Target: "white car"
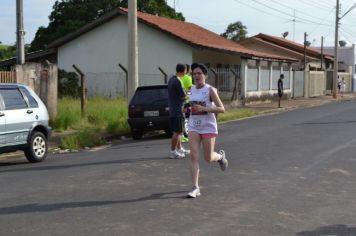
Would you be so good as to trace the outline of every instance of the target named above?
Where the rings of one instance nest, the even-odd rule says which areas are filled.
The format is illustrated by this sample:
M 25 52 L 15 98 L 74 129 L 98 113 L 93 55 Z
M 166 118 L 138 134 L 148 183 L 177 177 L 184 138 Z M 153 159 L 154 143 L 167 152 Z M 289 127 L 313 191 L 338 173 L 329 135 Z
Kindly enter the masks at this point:
M 27 86 L 20 84 L 0 84 L 0 153 L 5 153 L 19 150 L 23 150 L 28 161 L 33 162 L 38 162 L 42 161 L 46 158 L 48 146 L 48 140 L 51 133 L 51 129 L 48 125 L 49 117 L 47 109 L 45 105 L 32 89 Z

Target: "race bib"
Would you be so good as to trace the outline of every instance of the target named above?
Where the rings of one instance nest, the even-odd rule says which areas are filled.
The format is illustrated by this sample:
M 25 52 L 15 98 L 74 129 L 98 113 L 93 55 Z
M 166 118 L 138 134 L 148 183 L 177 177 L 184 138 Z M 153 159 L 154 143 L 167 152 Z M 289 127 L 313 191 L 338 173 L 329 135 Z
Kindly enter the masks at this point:
M 205 117 L 190 117 L 190 126 L 191 124 L 192 128 L 196 128 L 197 129 L 202 127 L 204 122 Z

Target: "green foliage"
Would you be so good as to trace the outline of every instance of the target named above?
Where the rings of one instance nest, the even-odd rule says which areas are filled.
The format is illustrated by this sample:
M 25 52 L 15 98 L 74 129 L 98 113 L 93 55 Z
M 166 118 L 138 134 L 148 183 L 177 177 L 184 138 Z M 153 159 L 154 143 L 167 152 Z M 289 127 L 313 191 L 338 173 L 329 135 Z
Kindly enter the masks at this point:
M 75 99 L 71 97 L 65 97 L 58 100 L 58 114 L 55 119 L 51 125 L 54 129 L 58 131 L 62 131 L 70 129 L 78 129 L 84 126 L 82 120 L 80 106 L 80 101 L 79 99 Z
M 128 106 L 126 100 L 121 98 L 111 99 L 100 97 L 89 99 L 87 103 L 85 115 L 81 116 L 80 101 L 81 100 L 69 97 L 65 97 L 58 100 L 58 115 L 51 125 L 55 130 L 62 131 L 70 129 L 97 128 L 97 129 L 106 130 L 109 134 L 114 135 L 125 134 L 129 132 L 129 128 L 127 121 Z
M 243 25 L 241 21 L 237 21 L 237 22 L 229 24 L 225 32 L 222 34 L 220 35 L 228 39 L 235 41 L 240 41 L 246 38 L 247 32 L 247 27 Z
M 61 1 L 57 0 L 49 17 L 49 25 L 46 27 L 42 26 L 36 32 L 34 40 L 32 41 L 30 51 L 34 51 L 43 49 L 50 43 L 57 39 L 66 35 L 76 30 L 98 18 L 106 13 L 119 7 L 123 7 L 127 8 L 128 3 L 127 0 L 71 0 Z M 139 0 L 137 6 L 138 10 L 152 14 L 183 20 L 185 19 L 181 13 L 176 13 L 174 9 L 167 5 L 165 0 Z
M 15 45 L 11 46 L 4 45 L 0 45 L 0 61 L 3 60 L 5 60 L 16 56 L 16 47 Z
M 65 97 L 67 96 L 76 98 L 80 97 L 80 91 L 79 80 L 78 75 L 74 72 L 67 72 L 64 70 L 58 70 L 58 95 L 61 99 L 61 97 Z
M 64 149 L 77 150 L 86 147 L 92 147 L 102 145 L 106 143 L 104 139 L 100 134 L 100 130 L 94 129 L 90 129 L 88 130 L 83 130 L 65 137 L 61 140 L 60 148 Z

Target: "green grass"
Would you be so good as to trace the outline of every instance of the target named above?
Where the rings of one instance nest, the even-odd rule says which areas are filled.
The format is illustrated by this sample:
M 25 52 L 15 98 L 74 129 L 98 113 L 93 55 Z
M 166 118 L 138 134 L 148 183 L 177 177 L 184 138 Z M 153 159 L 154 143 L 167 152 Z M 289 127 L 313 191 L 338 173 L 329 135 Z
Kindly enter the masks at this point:
M 6 49 L 10 47 L 12 46 L 6 45 L 4 45 L 0 44 L 0 49 Z
M 127 122 L 127 102 L 123 99 L 117 99 L 95 98 L 87 100 L 84 117 L 82 116 L 80 107 L 81 107 L 80 101 L 81 100 L 67 97 L 58 100 L 58 114 L 55 120 L 51 124 L 55 131 L 62 131 L 70 129 L 78 130 L 88 128 L 106 129 L 110 134 L 125 133 L 129 131 L 129 128 Z
M 80 99 L 76 99 L 67 97 L 58 100 L 58 114 L 55 120 L 50 122 L 53 130 L 59 132 L 69 130 L 75 131 L 74 133 L 63 138 L 62 138 L 60 147 L 64 149 L 78 149 L 100 145 L 105 143 L 105 138 L 109 136 L 116 136 L 127 135 L 130 130 L 127 121 L 128 106 L 126 99 L 119 98 L 117 99 L 111 99 L 100 97 L 92 98 L 87 101 L 84 117 L 82 116 L 80 106 Z M 254 116 L 260 113 L 247 108 L 235 108 L 233 109 L 229 109 L 224 113 L 218 115 L 218 121 L 221 122 Z
M 94 129 L 92 130 L 83 130 L 65 137 L 61 140 L 60 148 L 64 149 L 77 150 L 86 147 L 92 147 L 102 145 L 106 143 L 105 138 L 101 135 L 100 134 L 100 130 Z
M 248 108 L 235 108 L 227 110 L 225 113 L 219 114 L 218 115 L 218 122 L 221 122 L 245 118 L 258 115 L 259 113 Z
M 106 136 L 115 136 L 129 134 L 129 127 L 127 121 L 127 101 L 121 98 L 115 99 L 110 99 L 97 97 L 88 100 L 86 104 L 85 114 L 82 117 L 80 100 L 67 97 L 65 98 L 59 99 L 57 116 L 55 120 L 51 121 L 51 125 L 55 131 L 59 132 L 67 130 L 76 130 L 79 132 L 68 136 L 62 140 L 61 148 L 68 149 L 76 149 L 93 146 L 93 142 L 96 144 L 101 144 Z

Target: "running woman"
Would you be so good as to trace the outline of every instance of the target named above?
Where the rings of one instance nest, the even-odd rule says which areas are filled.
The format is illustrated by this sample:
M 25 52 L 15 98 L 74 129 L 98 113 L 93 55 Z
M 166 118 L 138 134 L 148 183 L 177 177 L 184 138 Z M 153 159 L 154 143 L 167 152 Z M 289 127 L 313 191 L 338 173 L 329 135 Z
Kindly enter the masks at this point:
M 224 150 L 220 150 L 218 153 L 214 151 L 215 147 L 215 141 L 218 133 L 217 124 L 215 113 L 224 113 L 225 109 L 219 97 L 216 89 L 205 82 L 207 77 L 207 69 L 204 64 L 197 63 L 192 66 L 193 73 L 192 73 L 195 84 L 192 86 L 190 98 L 191 110 L 188 127 L 191 163 L 191 171 L 193 186 L 192 191 L 188 193 L 187 197 L 194 198 L 200 196 L 199 179 L 199 151 L 201 143 L 203 147 L 204 159 L 208 162 L 217 162 L 223 172 L 228 166 L 228 161 L 226 158 Z

